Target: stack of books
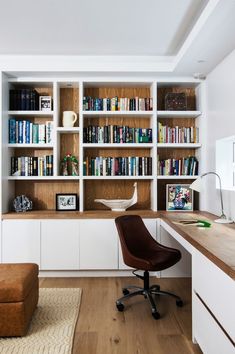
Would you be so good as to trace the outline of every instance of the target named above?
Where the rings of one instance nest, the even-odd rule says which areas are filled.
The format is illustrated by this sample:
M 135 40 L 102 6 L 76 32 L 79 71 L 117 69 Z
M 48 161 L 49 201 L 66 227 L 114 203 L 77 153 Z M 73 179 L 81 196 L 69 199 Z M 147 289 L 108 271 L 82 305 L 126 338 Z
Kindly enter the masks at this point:
M 84 175 L 97 176 L 147 176 L 152 175 L 152 157 L 100 157 L 88 158 L 88 157 L 84 160 L 83 171 Z
M 172 128 L 166 125 L 166 126 L 162 125 L 162 123 L 158 122 L 158 127 L 157 131 L 158 143 L 198 143 L 199 141 L 199 129 L 196 127 L 180 127 L 176 126 Z
M 152 98 L 142 98 L 138 97 L 130 98 L 124 97 L 126 98 L 119 98 L 116 96 L 112 98 L 93 98 L 90 96 L 86 96 L 84 97 L 83 98 L 83 110 L 86 111 L 151 111 L 153 108 Z
M 53 176 L 53 155 L 44 155 L 46 156 L 36 157 L 25 156 L 17 157 L 11 157 L 11 175 L 14 176 Z
M 53 121 L 46 121 L 45 124 L 35 124 L 27 120 L 17 120 L 12 117 L 9 121 L 9 143 L 12 144 L 47 144 L 52 143 L 53 129 Z
M 158 160 L 158 175 L 165 176 L 183 176 L 193 176 L 198 175 L 198 161 L 196 157 L 194 156 L 189 156 L 189 157 L 178 159 L 171 159 L 159 160 L 159 157 Z
M 25 88 L 23 89 L 14 89 L 10 90 L 10 105 L 9 109 L 12 110 L 27 110 L 25 111 L 39 110 L 39 96 L 38 92 L 34 89 Z
M 83 132 L 83 142 L 86 143 L 152 143 L 152 129 L 138 128 L 131 128 L 127 126 L 107 125 L 109 126 L 92 126 L 84 127 Z

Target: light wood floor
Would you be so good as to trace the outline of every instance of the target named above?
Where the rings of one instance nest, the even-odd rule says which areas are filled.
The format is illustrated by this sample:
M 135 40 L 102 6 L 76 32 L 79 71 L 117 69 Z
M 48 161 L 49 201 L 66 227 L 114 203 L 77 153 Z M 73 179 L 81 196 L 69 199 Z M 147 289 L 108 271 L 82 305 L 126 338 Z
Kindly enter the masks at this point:
M 157 299 L 158 309 L 162 317 L 158 320 L 154 320 L 151 315 L 150 304 L 142 297 L 138 297 L 131 299 L 126 302 L 126 307 L 124 312 L 117 312 L 115 305 L 115 300 L 121 296 L 121 291 L 122 287 L 128 284 L 141 284 L 139 280 L 135 278 L 107 278 L 40 278 L 40 287 L 80 287 L 83 291 L 80 312 L 75 332 L 73 350 L 73 354 L 193 354 L 201 354 L 199 347 L 191 342 L 191 284 L 190 279 L 161 279 L 157 281 L 164 290 L 172 291 L 181 296 L 185 304 L 183 308 L 177 308 L 173 298 L 165 297 L 161 297 Z M 151 282 L 156 284 L 156 278 Z

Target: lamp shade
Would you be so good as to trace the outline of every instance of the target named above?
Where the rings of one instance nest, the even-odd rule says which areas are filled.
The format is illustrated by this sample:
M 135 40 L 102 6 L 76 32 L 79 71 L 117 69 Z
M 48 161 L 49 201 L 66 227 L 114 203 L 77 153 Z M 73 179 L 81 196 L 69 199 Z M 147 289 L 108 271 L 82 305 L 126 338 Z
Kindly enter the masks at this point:
M 202 179 L 200 175 L 189 187 L 191 189 L 195 191 L 200 192 L 202 189 Z

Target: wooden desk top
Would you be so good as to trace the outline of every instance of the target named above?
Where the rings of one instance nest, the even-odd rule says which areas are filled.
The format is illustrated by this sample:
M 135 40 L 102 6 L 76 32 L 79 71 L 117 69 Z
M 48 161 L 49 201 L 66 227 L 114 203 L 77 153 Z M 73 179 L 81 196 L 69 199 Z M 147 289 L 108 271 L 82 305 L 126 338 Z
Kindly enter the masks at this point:
M 186 240 L 203 254 L 221 269 L 229 276 L 235 280 L 235 224 L 218 224 L 213 221 L 216 217 L 216 216 L 206 212 L 180 213 L 161 212 L 161 219 L 167 223 L 170 226 Z M 190 220 L 192 219 L 196 220 L 198 219 L 211 222 L 211 228 L 203 228 L 192 225 L 187 225 L 179 224 L 179 220 Z

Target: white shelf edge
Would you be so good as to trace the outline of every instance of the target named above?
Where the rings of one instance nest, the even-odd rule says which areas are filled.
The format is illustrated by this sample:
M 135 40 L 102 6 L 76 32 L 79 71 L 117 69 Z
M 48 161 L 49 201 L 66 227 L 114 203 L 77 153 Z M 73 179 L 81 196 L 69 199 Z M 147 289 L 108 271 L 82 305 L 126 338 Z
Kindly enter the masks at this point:
M 158 179 L 177 179 L 175 180 L 180 179 L 197 179 L 198 175 L 196 176 L 186 175 L 174 176 L 176 175 L 170 176 L 162 176 L 158 175 L 157 178 Z
M 40 117 L 44 116 L 46 117 L 47 116 L 52 116 L 54 113 L 54 111 L 25 111 L 22 110 L 18 111 L 8 111 L 8 115 L 12 115 L 25 116 L 42 116 Z
M 8 176 L 7 180 L 78 180 L 81 178 L 78 176 Z
M 128 180 L 126 179 L 133 180 L 144 180 L 149 179 L 147 180 L 152 180 L 155 178 L 152 176 L 83 176 L 82 179 L 85 180 L 96 180 L 103 179 L 120 180 L 124 180 L 122 179 Z
M 153 143 L 84 143 L 82 144 L 84 148 L 122 148 L 153 148 Z
M 80 128 L 79 127 L 67 128 L 61 127 L 57 127 L 56 130 L 57 132 L 64 133 L 76 133 L 80 132 Z
M 201 115 L 201 111 L 166 111 L 158 110 L 157 113 L 157 117 L 160 118 L 173 118 L 177 117 L 182 118 L 195 118 Z
M 152 110 L 153 111 L 83 111 L 82 113 L 85 119 L 87 115 L 88 116 L 92 116 L 107 115 L 111 116 L 114 115 L 139 116 L 151 116 L 156 112 Z
M 196 148 L 201 148 L 202 145 L 199 143 L 157 143 L 157 147 L 160 148 L 193 148 L 191 149 Z
M 53 150 L 53 145 L 51 144 L 25 144 L 27 143 L 21 144 L 10 144 L 9 142 L 8 147 L 11 148 L 34 148 L 43 149 L 52 148 Z

